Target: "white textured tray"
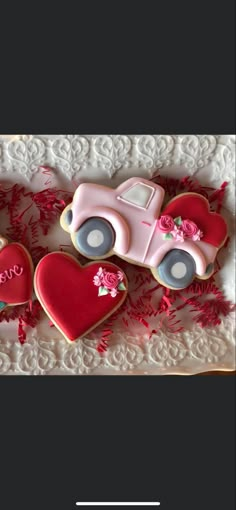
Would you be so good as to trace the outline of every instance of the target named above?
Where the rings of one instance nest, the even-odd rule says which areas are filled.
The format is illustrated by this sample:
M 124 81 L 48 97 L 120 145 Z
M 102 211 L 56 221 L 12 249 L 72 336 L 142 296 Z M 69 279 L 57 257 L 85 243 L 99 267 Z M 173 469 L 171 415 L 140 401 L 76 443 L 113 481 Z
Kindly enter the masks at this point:
M 225 264 L 219 274 L 218 280 L 228 299 L 235 302 L 234 223 L 235 191 L 235 136 L 188 135 L 178 136 L 144 135 L 116 136 L 96 135 L 26 136 L 0 135 L 0 182 L 8 181 L 21 182 L 35 189 L 39 165 L 49 165 L 57 168 L 62 186 L 67 187 L 72 178 L 105 183 L 113 187 L 130 176 L 140 175 L 150 178 L 158 168 L 162 175 L 180 177 L 185 175 L 196 176 L 203 185 L 212 185 L 217 187 L 225 180 L 229 181 L 223 213 L 230 224 L 231 242 L 221 259 Z M 148 342 L 141 343 L 139 338 L 117 333 L 111 343 L 107 353 L 102 357 L 98 354 L 92 341 L 88 339 L 69 345 L 55 329 L 50 329 L 47 320 L 43 320 L 39 327 L 28 334 L 26 343 L 22 346 L 17 342 L 15 325 L 0 324 L 0 374 L 113 374 L 190 374 L 213 370 L 235 370 L 235 316 L 232 312 L 217 328 L 203 329 L 190 324 L 185 332 L 175 335 L 163 330 L 156 335 Z M 50 248 L 54 249 L 57 245 L 52 237 Z

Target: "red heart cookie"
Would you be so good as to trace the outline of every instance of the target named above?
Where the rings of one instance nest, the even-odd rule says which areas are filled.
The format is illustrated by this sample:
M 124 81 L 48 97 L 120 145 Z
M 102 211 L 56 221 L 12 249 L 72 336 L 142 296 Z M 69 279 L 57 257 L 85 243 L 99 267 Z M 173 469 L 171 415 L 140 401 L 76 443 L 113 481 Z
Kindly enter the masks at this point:
M 200 240 L 211 244 L 218 248 L 223 244 L 227 236 L 227 226 L 223 217 L 219 213 L 209 211 L 209 204 L 206 198 L 196 193 L 185 193 L 176 197 L 169 202 L 161 214 L 165 215 L 169 215 L 174 218 L 180 216 L 184 219 L 190 219 L 197 224 L 199 229 L 203 232 L 203 236 Z
M 109 316 L 123 303 L 127 293 L 127 280 L 125 275 L 121 272 L 117 266 L 109 262 L 103 261 L 92 262 L 82 267 L 74 257 L 68 254 L 60 252 L 55 252 L 47 255 L 40 261 L 36 269 L 34 283 L 36 294 L 45 311 L 51 320 L 68 341 L 74 341 L 88 333 Z M 101 271 L 101 267 L 105 276 L 103 285 L 100 284 L 100 277 Z M 121 290 L 111 290 L 114 286 L 114 284 L 121 285 Z M 118 283 L 118 275 L 121 275 L 122 283 Z M 112 293 L 115 294 L 113 298 Z
M 2 306 L 21 304 L 25 303 L 31 299 L 33 287 L 33 266 L 31 258 L 28 252 L 23 245 L 14 242 L 6 245 L 0 252 L 0 302 Z

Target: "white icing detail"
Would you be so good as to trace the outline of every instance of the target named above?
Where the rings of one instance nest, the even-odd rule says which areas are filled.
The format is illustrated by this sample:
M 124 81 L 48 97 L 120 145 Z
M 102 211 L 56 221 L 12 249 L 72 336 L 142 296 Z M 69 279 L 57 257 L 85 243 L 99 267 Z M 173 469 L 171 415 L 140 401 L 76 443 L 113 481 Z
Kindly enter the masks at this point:
M 104 241 L 104 236 L 102 232 L 100 230 L 96 229 L 90 232 L 87 237 L 87 242 L 90 247 L 97 247 L 101 246 Z
M 122 194 L 119 198 L 128 202 L 132 204 L 143 208 L 147 208 L 153 194 L 154 190 L 151 186 L 146 185 L 142 183 L 137 183 L 129 189 Z
M 171 271 L 171 273 L 173 277 L 178 279 L 182 278 L 186 275 L 187 271 L 187 269 L 186 265 L 182 262 L 177 262 L 172 266 Z

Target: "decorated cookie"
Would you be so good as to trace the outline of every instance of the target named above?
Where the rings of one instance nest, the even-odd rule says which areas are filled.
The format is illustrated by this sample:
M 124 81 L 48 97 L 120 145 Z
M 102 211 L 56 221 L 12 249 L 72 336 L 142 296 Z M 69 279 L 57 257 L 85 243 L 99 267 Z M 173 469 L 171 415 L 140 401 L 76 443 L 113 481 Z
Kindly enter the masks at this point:
M 7 306 L 22 304 L 27 302 L 32 298 L 33 282 L 33 264 L 30 255 L 24 246 L 18 243 L 13 242 L 8 244 L 7 240 L 0 236 L 0 311 Z
M 125 274 L 115 265 L 106 261 L 93 262 L 83 266 L 72 256 L 68 254 L 60 252 L 55 252 L 47 255 L 41 260 L 36 268 L 34 281 L 35 291 L 38 298 L 42 306 L 52 322 L 68 341 L 72 342 L 82 337 L 91 331 L 114 312 L 122 304 L 126 297 L 127 293 L 127 280 Z
M 81 183 L 75 192 L 72 203 L 66 207 L 61 216 L 61 225 L 70 235 L 75 248 L 83 255 L 92 259 L 109 257 L 114 253 L 131 262 L 150 268 L 154 276 L 161 284 L 172 289 L 182 289 L 188 286 L 195 277 L 203 279 L 209 278 L 214 271 L 214 263 L 218 250 L 224 243 L 227 237 L 227 227 L 223 218 L 218 214 L 209 210 L 209 203 L 204 197 L 196 193 L 186 193 L 179 195 L 172 200 L 162 210 L 165 192 L 162 187 L 148 180 L 134 177 L 122 183 L 118 188 L 114 189 L 91 183 Z

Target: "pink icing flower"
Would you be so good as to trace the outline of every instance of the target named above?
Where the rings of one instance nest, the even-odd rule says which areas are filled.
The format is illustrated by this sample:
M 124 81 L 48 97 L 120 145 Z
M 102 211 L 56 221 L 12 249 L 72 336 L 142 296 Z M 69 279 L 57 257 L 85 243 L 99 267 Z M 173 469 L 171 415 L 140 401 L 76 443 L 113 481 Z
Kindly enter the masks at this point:
M 169 215 L 162 215 L 158 221 L 158 226 L 161 231 L 165 233 L 169 233 L 173 230 L 175 225 L 174 222 L 173 218 Z
M 104 295 L 110 294 L 110 296 L 114 298 L 118 294 L 119 290 L 125 290 L 126 288 L 123 282 L 124 278 L 124 274 L 122 271 L 118 271 L 115 275 L 115 273 L 108 272 L 104 269 L 100 267 L 96 275 L 94 276 L 93 280 L 94 286 L 95 284 L 98 288 L 99 286 L 98 294 L 99 296 Z
M 108 272 L 105 272 L 102 277 L 102 284 L 109 290 L 115 289 L 118 286 L 119 282 L 118 276 L 116 274 Z
M 175 224 L 174 228 L 171 233 L 172 234 L 175 241 L 178 241 L 183 242 L 184 240 L 184 233 L 181 228 L 181 227 L 178 228 Z
M 197 232 L 197 233 L 192 236 L 192 240 L 195 241 L 199 241 L 202 236 L 203 236 L 203 231 L 202 233 L 199 229 Z
M 118 271 L 117 274 L 119 282 L 123 281 L 124 277 L 123 273 L 121 272 L 123 271 Z
M 97 275 L 95 275 L 93 279 L 93 281 L 94 285 L 99 286 L 100 286 L 102 282 L 101 281 L 100 277 Z
M 199 230 L 197 225 L 192 221 L 188 219 L 182 221 L 181 227 L 184 233 L 184 236 L 187 238 L 193 238 L 193 236 L 196 236 Z
M 97 274 L 94 276 L 93 281 L 94 285 L 99 286 L 103 285 L 102 284 L 102 279 L 104 274 L 104 270 L 101 266 L 98 270 Z

